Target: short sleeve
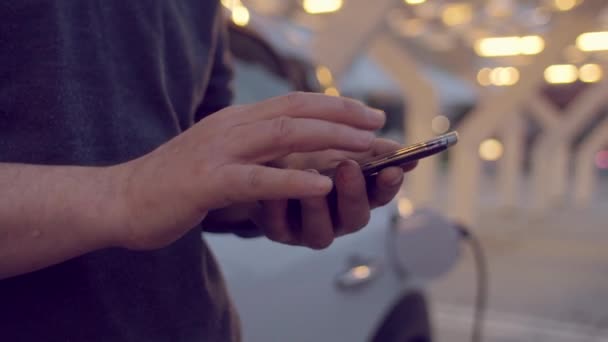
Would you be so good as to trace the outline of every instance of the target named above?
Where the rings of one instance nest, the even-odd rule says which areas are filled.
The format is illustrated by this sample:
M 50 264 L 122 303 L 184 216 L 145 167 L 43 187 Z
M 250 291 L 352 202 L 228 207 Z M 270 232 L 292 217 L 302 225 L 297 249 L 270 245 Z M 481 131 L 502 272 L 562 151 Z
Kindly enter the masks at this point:
M 218 14 L 216 21 L 216 26 L 217 38 L 213 55 L 213 63 L 208 83 L 203 100 L 196 113 L 195 120 L 199 121 L 208 115 L 218 111 L 230 105 L 233 99 L 233 90 L 232 85 L 233 75 L 233 71 L 229 46 L 226 21 L 224 15 Z

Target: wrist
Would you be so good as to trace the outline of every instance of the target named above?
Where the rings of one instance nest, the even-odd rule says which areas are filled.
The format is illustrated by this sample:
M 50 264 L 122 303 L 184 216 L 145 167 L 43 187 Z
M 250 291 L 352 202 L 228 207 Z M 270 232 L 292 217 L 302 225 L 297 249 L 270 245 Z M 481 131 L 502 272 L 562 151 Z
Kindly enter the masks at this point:
M 131 244 L 132 236 L 131 232 L 137 228 L 133 226 L 136 221 L 132 219 L 133 207 L 133 201 L 131 200 L 130 187 L 129 185 L 132 171 L 128 163 L 98 169 L 98 178 L 102 188 L 99 193 L 100 208 L 103 208 L 101 221 L 103 224 L 101 228 L 103 237 L 102 238 L 110 247 L 127 247 Z
M 108 193 L 108 200 L 113 202 L 109 209 L 115 219 L 111 236 L 115 245 L 124 248 L 136 250 L 149 250 L 165 247 L 182 236 L 188 231 L 200 224 L 207 214 L 207 210 L 197 205 L 198 198 L 193 195 L 190 182 L 185 181 L 178 175 L 174 175 L 171 169 L 165 170 L 164 160 L 148 156 L 107 168 L 109 187 L 114 189 Z M 200 192 L 194 194 L 200 197 Z

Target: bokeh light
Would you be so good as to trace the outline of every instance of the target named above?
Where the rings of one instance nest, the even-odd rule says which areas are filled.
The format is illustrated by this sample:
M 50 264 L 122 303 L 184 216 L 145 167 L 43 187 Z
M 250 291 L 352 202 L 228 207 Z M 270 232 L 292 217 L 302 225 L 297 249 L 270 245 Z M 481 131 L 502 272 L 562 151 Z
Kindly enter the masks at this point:
M 239 26 L 245 26 L 249 23 L 250 19 L 250 15 L 248 10 L 246 7 L 242 6 L 237 6 L 232 8 L 232 19 L 235 24 Z
M 443 23 L 447 26 L 455 26 L 465 24 L 471 22 L 473 16 L 473 12 L 471 4 L 465 3 L 449 3 L 451 4 L 446 4 L 443 8 L 441 16 Z
M 567 11 L 573 9 L 577 4 L 577 0 L 554 0 L 554 7 L 560 11 Z
M 520 77 L 518 69 L 511 67 L 500 67 L 494 69 L 490 72 L 489 77 L 491 84 L 498 86 L 510 86 L 516 84 L 519 80 Z
M 515 36 L 482 38 L 475 43 L 475 50 L 478 55 L 484 57 L 516 56 L 519 55 L 535 55 L 543 51 L 545 46 L 544 39 L 537 35 L 530 35 L 521 37 Z
M 488 86 L 492 85 L 492 83 L 490 77 L 492 70 L 491 68 L 483 68 L 478 72 L 477 76 L 477 80 L 479 84 L 485 87 Z
M 415 5 L 422 4 L 426 2 L 426 0 L 404 0 L 405 3 L 411 5 Z
M 369 267 L 364 265 L 360 265 L 355 267 L 351 269 L 351 273 L 353 277 L 360 280 L 368 278 L 370 276 L 371 272 Z
M 583 51 L 603 51 L 608 50 L 608 31 L 602 31 L 598 32 L 589 32 L 581 34 L 576 40 L 576 44 L 579 49 Z
M 488 161 L 495 161 L 501 158 L 503 154 L 503 144 L 499 141 L 495 139 L 487 139 L 480 144 L 479 150 L 479 154 L 482 159 Z
M 340 94 L 339 90 L 335 87 L 331 86 L 331 87 L 326 88 L 324 92 L 326 95 L 333 96 L 340 96 Z
M 578 78 L 578 70 L 576 66 L 569 64 L 560 64 L 558 65 L 552 65 L 546 68 L 544 75 L 545 79 L 548 83 L 555 84 L 566 84 L 575 82 Z
M 406 218 L 412 215 L 414 211 L 414 207 L 413 203 L 409 198 L 405 197 L 399 197 L 398 200 L 398 209 L 399 213 L 402 218 Z
M 595 158 L 595 164 L 597 168 L 604 170 L 608 170 L 608 150 L 604 150 L 597 152 Z
M 316 69 L 316 76 L 320 84 L 325 87 L 330 87 L 333 83 L 333 77 L 331 72 L 327 67 L 323 66 L 318 66 Z
M 448 131 L 451 125 L 450 121 L 448 117 L 441 115 L 439 115 L 433 118 L 431 123 L 432 129 L 435 134 L 442 134 Z
M 304 0 L 302 4 L 303 8 L 307 13 L 312 14 L 316 14 L 329 13 L 337 11 L 343 6 L 343 0 Z
M 582 82 L 589 83 L 593 83 L 598 82 L 602 79 L 603 71 L 600 65 L 596 64 L 584 64 L 579 70 L 579 77 Z

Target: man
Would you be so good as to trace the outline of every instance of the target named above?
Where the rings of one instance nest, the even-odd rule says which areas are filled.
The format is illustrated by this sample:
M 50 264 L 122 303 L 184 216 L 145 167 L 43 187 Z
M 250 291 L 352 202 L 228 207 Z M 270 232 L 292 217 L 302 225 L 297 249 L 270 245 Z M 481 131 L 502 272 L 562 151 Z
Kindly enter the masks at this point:
M 387 203 L 397 192 L 404 173 L 398 167 L 385 170 L 367 187 L 355 160 L 397 148 L 396 144 L 374 138 L 372 132 L 384 124 L 383 114 L 354 101 L 315 94 L 292 94 L 251 105 L 230 107 L 230 74 L 220 8 L 216 1 L 32 0 L 10 0 L 0 3 L 0 47 L 0 296 L 0 341 L 238 341 L 238 324 L 229 302 L 221 276 L 212 255 L 200 237 L 200 228 L 228 233 L 234 229 L 248 234 L 259 231 L 274 241 L 317 248 L 327 247 L 336 236 L 357 231 L 368 222 L 370 208 Z M 335 183 L 314 171 L 338 165 Z M 299 199 L 301 215 L 288 215 L 287 199 Z M 337 192 L 337 206 L 330 210 L 326 197 L 334 184 Z

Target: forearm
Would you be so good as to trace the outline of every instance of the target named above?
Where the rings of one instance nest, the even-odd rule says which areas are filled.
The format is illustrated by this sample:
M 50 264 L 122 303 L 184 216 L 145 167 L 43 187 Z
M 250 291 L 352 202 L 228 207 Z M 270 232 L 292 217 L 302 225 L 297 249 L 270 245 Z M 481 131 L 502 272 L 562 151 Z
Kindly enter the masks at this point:
M 109 168 L 45 166 L 0 163 L 0 279 L 37 270 L 89 252 L 111 246 L 115 243 L 116 230 L 120 224 L 119 182 Z

